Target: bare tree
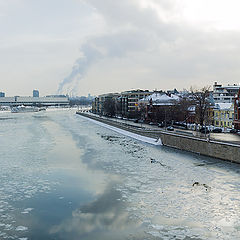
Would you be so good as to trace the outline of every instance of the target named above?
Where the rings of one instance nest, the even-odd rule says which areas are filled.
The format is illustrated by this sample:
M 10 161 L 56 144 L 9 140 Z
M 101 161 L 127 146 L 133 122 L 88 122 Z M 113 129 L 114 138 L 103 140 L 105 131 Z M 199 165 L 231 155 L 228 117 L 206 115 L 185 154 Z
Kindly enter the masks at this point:
M 104 115 L 112 117 L 115 116 L 116 112 L 115 101 L 113 98 L 106 98 L 103 105 L 104 111 Z
M 193 89 L 191 86 L 191 93 L 193 101 L 196 107 L 196 119 L 202 127 L 204 125 L 204 121 L 206 124 L 208 115 L 208 110 L 210 106 L 209 96 L 210 92 L 210 86 L 205 86 L 199 90 Z
M 186 122 L 190 115 L 189 114 L 189 109 L 193 104 L 193 100 L 188 97 L 182 97 L 178 100 L 180 101 L 176 101 L 174 106 L 173 109 L 173 120 L 177 121 L 181 121 Z

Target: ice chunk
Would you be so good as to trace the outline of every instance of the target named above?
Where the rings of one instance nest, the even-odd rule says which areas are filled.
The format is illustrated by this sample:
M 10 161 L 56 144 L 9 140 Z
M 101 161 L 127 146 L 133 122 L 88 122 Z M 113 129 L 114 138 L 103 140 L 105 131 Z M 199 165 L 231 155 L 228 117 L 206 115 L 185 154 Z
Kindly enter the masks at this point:
M 18 231 L 27 231 L 29 229 L 27 227 L 23 226 L 18 226 L 18 228 L 17 226 L 15 230 Z
M 25 208 L 27 209 L 23 209 L 25 210 L 20 213 L 24 214 L 27 214 L 33 210 L 33 208 Z

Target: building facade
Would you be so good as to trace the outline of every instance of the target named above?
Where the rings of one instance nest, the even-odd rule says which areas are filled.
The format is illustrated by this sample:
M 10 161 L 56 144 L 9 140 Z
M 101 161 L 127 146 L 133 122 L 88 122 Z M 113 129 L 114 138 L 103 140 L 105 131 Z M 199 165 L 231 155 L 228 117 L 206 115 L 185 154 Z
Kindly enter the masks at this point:
M 215 103 L 233 103 L 234 101 L 234 99 L 238 92 L 240 88 L 240 85 L 236 84 L 224 86 L 215 82 L 213 86 L 213 98 Z
M 179 101 L 179 96 L 172 94 L 168 94 L 160 92 L 154 92 L 154 93 L 150 95 L 139 101 L 140 106 L 141 105 L 146 105 L 146 109 L 145 118 L 147 121 L 154 122 L 163 123 L 163 121 L 165 125 L 167 124 L 171 124 L 173 120 L 177 120 L 178 116 L 177 117 L 176 107 Z
M 111 110 L 112 114 L 111 115 L 116 113 L 116 106 L 117 100 L 119 96 L 119 94 L 117 93 L 107 93 L 109 94 L 104 94 L 100 95 L 93 100 L 92 107 L 92 112 L 101 115 L 108 115 L 109 111 L 111 106 Z M 108 104 L 109 106 L 106 105 Z
M 22 105 L 27 106 L 64 106 L 69 105 L 69 99 L 66 97 L 24 97 L 16 96 L 14 97 L 4 97 L 0 98 L 0 105 L 5 106 L 18 106 Z
M 217 103 L 214 108 L 214 126 L 217 127 L 232 128 L 230 129 L 234 128 L 234 123 L 233 125 L 234 119 L 234 104 L 232 103 Z
M 234 106 L 234 127 L 236 130 L 240 130 L 240 91 L 239 89 L 237 96 L 235 97 Z
M 99 96 L 95 98 L 92 104 L 92 112 L 97 114 L 104 115 L 105 114 L 104 109 L 104 103 L 107 101 L 113 100 L 115 103 L 115 115 L 117 115 L 127 117 L 134 117 L 136 113 L 138 110 L 138 104 L 139 100 L 148 96 L 152 93 L 147 90 L 141 90 L 137 89 L 139 90 L 133 90 L 127 91 L 120 93 L 111 93 L 99 95 Z
M 122 92 L 121 92 L 119 101 L 120 107 L 118 108 L 122 110 L 119 113 L 120 115 L 130 117 L 136 117 L 138 114 L 139 104 L 139 100 L 145 98 L 153 93 L 148 90 L 144 90 L 136 89 L 138 90 L 133 90 Z

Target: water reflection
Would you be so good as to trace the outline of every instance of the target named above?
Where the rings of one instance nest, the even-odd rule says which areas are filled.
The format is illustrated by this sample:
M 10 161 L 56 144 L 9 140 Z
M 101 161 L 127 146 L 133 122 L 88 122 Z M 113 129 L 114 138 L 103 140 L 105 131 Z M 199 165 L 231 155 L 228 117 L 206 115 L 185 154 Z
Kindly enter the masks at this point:
M 89 203 L 82 206 L 74 211 L 71 218 L 64 221 L 59 225 L 55 226 L 50 230 L 51 234 L 56 234 L 64 239 L 101 239 L 99 240 L 108 239 L 124 239 L 134 233 L 136 233 L 137 228 L 141 228 L 141 224 L 135 220 L 129 218 L 128 213 L 123 209 L 126 209 L 126 205 L 122 200 L 121 192 L 117 191 L 114 184 L 109 184 L 104 193 L 100 195 L 93 201 Z
M 0 179 L 1 183 L 0 192 L 0 237 L 16 239 L 24 238 L 44 240 L 61 239 L 66 240 L 71 239 L 98 239 L 102 240 L 115 239 L 238 239 L 240 227 L 239 214 L 240 208 L 239 185 L 240 178 L 238 165 L 162 147 L 152 147 L 123 136 L 79 118 L 72 113 L 62 112 L 52 112 L 43 117 L 32 115 L 16 115 L 16 119 L 7 121 L 0 121 L 1 129 L 0 148 L 1 152 L 0 171 Z

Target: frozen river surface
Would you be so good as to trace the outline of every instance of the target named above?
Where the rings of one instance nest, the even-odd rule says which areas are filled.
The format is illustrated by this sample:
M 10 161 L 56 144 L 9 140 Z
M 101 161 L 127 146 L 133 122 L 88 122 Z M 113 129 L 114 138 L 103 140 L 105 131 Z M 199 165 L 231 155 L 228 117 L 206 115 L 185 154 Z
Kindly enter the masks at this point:
M 178 151 L 160 146 L 151 146 L 111 131 L 95 124 L 77 115 L 73 111 L 66 110 L 41 113 L 26 113 L 22 114 L 0 113 L 0 239 L 37 240 L 51 240 L 55 239 L 64 240 L 113 240 L 190 239 L 240 239 L 240 165 Z

